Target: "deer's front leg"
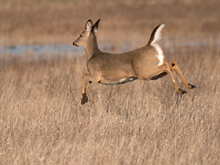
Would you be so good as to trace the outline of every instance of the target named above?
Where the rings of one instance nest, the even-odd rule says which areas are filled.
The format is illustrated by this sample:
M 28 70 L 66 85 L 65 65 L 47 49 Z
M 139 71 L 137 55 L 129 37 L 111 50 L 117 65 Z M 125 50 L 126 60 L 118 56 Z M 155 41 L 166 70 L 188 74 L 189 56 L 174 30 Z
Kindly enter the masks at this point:
M 84 103 L 88 102 L 87 92 L 89 87 L 93 81 L 94 82 L 96 83 L 100 81 L 101 77 L 99 74 L 100 73 L 95 72 L 91 72 L 94 74 L 92 75 L 89 73 L 84 73 L 83 75 L 82 84 L 82 88 L 81 95 L 82 93 L 81 100 L 81 104 L 86 104 Z M 86 80 L 86 78 L 88 82 L 86 86 L 85 88 Z
M 92 82 L 93 81 L 89 81 L 85 89 L 85 84 L 86 78 L 88 75 L 88 73 L 84 73 L 83 76 L 82 83 L 82 87 L 81 96 L 82 94 L 81 99 L 81 103 L 82 105 L 86 103 L 87 101 L 88 103 L 88 100 L 87 91 Z
M 89 87 L 92 82 L 93 81 L 89 81 L 86 88 L 85 87 L 83 94 L 82 92 L 81 104 L 86 104 L 84 103 L 88 102 L 88 100 L 87 91 Z

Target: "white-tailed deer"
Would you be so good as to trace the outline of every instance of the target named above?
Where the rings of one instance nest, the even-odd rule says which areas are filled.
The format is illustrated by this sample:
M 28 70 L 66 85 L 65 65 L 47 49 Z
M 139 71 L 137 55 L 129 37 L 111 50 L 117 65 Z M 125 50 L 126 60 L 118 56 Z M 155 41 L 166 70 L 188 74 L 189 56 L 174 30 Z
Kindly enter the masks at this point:
M 157 26 L 153 31 L 150 38 L 149 42 L 145 46 L 131 51 L 118 54 L 114 54 L 100 51 L 98 47 L 96 36 L 100 19 L 93 25 L 93 21 L 88 20 L 86 24 L 85 29 L 80 35 L 80 36 L 72 45 L 79 46 L 83 46 L 85 50 L 87 58 L 87 72 L 83 74 L 82 84 L 81 99 L 81 104 L 88 102 L 87 92 L 90 85 L 93 82 L 104 84 L 120 84 L 130 82 L 137 79 L 142 80 L 155 80 L 164 76 L 168 74 L 172 81 L 177 92 L 181 94 L 187 93 L 186 91 L 181 89 L 177 84 L 175 80 L 171 71 L 175 71 L 181 79 L 185 87 L 191 89 L 197 86 L 189 84 L 183 75 L 178 66 L 176 62 L 174 62 L 170 65 L 164 61 L 164 55 L 162 50 L 158 44 L 157 44 L 161 37 L 161 31 L 165 25 L 163 24 Z M 86 78 L 88 81 L 86 88 L 85 86 L 85 82 Z

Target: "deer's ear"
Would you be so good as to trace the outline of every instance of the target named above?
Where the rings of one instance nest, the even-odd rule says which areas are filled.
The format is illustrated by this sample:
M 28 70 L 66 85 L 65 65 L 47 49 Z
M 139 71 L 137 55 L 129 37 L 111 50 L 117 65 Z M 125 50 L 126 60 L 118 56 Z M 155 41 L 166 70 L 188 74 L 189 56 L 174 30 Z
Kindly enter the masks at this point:
M 96 33 L 98 31 L 98 27 L 99 25 L 100 19 L 93 25 L 93 29 Z
M 86 24 L 85 29 L 87 31 L 91 31 L 93 28 L 93 22 L 89 19 Z

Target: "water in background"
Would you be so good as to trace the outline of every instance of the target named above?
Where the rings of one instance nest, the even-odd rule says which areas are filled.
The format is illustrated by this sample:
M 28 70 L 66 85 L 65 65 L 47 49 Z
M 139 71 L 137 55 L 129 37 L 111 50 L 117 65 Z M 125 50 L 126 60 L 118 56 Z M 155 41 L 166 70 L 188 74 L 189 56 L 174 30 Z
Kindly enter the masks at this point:
M 85 54 L 84 48 L 80 46 L 76 47 L 72 45 L 62 44 L 51 45 L 47 44 L 49 45 L 27 45 L 7 46 L 1 46 L 0 44 L 0 63 L 4 63 L 14 59 L 14 57 L 17 57 L 23 55 L 32 55 L 42 57 L 39 59 L 43 59 L 47 56 L 53 57 L 53 55 L 65 56 L 68 55 L 80 55 Z M 190 41 L 186 41 L 188 42 L 180 42 L 176 43 L 166 42 L 161 44 L 162 48 L 167 46 L 169 52 L 173 53 L 174 52 L 178 52 L 178 49 L 174 48 L 177 46 L 182 46 L 186 47 L 186 51 L 188 46 L 193 47 L 200 47 L 207 48 L 209 44 L 204 41 L 196 42 Z M 100 43 L 99 46 L 100 50 L 105 52 L 120 53 L 128 51 L 132 49 L 132 44 L 130 43 L 123 44 L 121 45 L 105 43 Z M 217 40 L 219 41 L 212 45 L 215 46 L 219 46 L 220 44 L 220 40 Z
M 58 45 L 28 45 L 10 46 L 6 47 L 0 46 L 0 54 L 21 55 L 27 54 L 40 55 L 50 55 L 54 54 L 65 55 L 80 55 L 85 53 L 84 48 L 80 46 L 81 47 L 76 47 L 72 45 L 60 44 L 56 44 Z M 103 44 L 99 44 L 99 48 L 101 49 L 99 50 L 112 52 L 113 48 L 114 50 L 114 45 L 112 44 L 107 44 L 101 43 Z M 131 44 L 125 44 L 119 47 L 117 51 L 122 52 L 127 51 L 131 49 Z

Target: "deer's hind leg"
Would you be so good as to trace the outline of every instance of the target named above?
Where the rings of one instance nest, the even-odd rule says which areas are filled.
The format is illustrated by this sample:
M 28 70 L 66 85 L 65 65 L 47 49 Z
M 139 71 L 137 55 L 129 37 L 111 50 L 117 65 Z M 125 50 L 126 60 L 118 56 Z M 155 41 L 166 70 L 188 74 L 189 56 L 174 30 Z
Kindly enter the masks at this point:
M 175 80 L 173 75 L 171 71 L 168 63 L 166 61 L 164 64 L 159 67 L 164 67 L 164 72 L 166 72 L 169 76 L 171 78 L 171 82 L 172 81 L 177 92 L 181 94 L 188 93 L 186 91 L 182 89 L 177 85 L 176 80 Z
M 196 88 L 196 86 L 189 83 L 188 83 L 186 79 L 183 75 L 177 64 L 178 63 L 174 61 L 173 63 L 172 61 L 172 65 L 171 63 L 170 68 L 171 70 L 176 72 L 182 81 L 185 87 L 191 89 Z
M 153 69 L 151 70 L 151 74 L 148 74 L 144 76 L 143 75 L 139 75 L 138 78 L 138 79 L 142 79 L 149 80 L 150 77 L 151 80 L 155 80 L 165 75 L 162 73 L 167 73 L 169 76 L 171 80 L 174 85 L 176 91 L 181 94 L 187 93 L 186 91 L 182 89 L 177 85 L 176 80 L 175 80 L 169 65 L 166 61 L 165 63 L 159 66 L 157 66 Z
M 163 73 L 167 73 L 169 76 L 171 80 L 174 85 L 176 91 L 181 94 L 188 93 L 184 90 L 183 90 L 177 85 L 176 80 L 175 80 L 170 68 L 169 64 L 166 62 L 165 63 L 159 66 L 158 66 L 153 70 L 152 71 L 151 75 L 148 76 L 152 78 L 150 79 L 154 79 L 154 77 L 156 77 L 161 74 Z M 148 79 L 147 77 L 146 79 Z

